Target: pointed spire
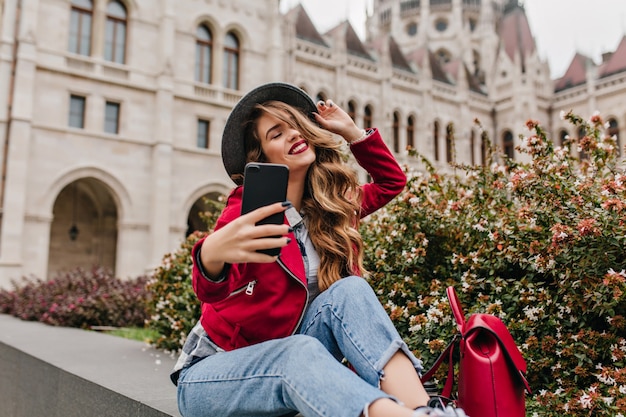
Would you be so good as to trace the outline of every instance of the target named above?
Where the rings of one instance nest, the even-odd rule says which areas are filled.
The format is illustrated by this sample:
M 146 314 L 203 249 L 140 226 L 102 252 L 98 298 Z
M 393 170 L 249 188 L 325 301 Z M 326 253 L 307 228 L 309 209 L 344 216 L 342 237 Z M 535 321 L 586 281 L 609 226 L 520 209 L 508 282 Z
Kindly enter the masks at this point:
M 329 47 L 313 23 L 303 6 L 300 4 L 288 13 L 294 13 L 297 15 L 296 22 L 296 36 L 301 39 L 318 44 L 322 46 Z
M 510 0 L 505 9 L 505 12 L 500 25 L 500 39 L 509 58 L 515 63 L 517 54 L 519 57 L 519 63 L 525 72 L 526 58 L 532 55 L 536 50 L 536 46 L 524 8 L 519 4 L 517 0 Z
M 343 42 L 345 42 L 346 51 L 351 54 L 357 56 L 370 60 L 374 60 L 368 51 L 349 21 L 346 20 L 328 31 L 327 34 L 339 39 Z

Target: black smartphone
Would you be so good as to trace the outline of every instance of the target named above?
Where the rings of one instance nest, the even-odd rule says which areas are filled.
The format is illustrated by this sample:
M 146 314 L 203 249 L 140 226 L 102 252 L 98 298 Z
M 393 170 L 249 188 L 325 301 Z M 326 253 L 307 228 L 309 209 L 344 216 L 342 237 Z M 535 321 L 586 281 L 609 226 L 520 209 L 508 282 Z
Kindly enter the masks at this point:
M 287 166 L 282 164 L 277 164 L 253 162 L 246 165 L 244 173 L 243 190 L 241 213 L 242 215 L 250 212 L 258 208 L 278 202 L 284 202 L 286 199 L 289 170 Z M 279 212 L 257 222 L 257 225 L 262 224 L 275 224 L 282 225 L 284 222 L 284 212 Z M 280 252 L 280 248 L 271 248 L 257 251 L 273 256 L 277 256 Z

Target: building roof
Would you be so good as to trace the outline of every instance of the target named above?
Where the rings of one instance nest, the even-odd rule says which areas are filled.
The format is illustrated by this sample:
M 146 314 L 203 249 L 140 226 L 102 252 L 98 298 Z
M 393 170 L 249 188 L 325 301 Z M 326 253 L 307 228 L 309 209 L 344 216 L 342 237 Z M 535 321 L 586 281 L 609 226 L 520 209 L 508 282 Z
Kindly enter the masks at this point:
M 583 84 L 586 82 L 586 77 L 587 69 L 590 65 L 594 65 L 592 59 L 579 53 L 576 53 L 564 75 L 555 81 L 555 91 L 557 92 L 569 88 Z
M 429 50 L 425 47 L 420 47 L 418 48 L 413 50 L 405 55 L 408 61 L 410 62 L 414 62 L 419 68 L 423 68 L 424 62 L 424 60 Z
M 333 36 L 339 35 L 340 38 L 345 41 L 346 50 L 349 54 L 361 57 L 370 60 L 374 60 L 368 51 L 352 26 L 348 21 L 344 21 L 328 31 L 327 34 Z
M 407 71 L 412 72 L 414 71 L 399 46 L 393 37 L 389 37 L 388 43 L 390 56 L 393 67 Z
M 457 82 L 460 75 L 459 73 L 459 69 L 462 64 L 462 60 L 459 58 L 454 58 L 449 61 L 441 65 L 442 69 L 448 74 L 449 78 Z
M 621 41 L 616 50 L 610 56 L 602 65 L 599 69 L 598 77 L 605 77 L 617 73 L 621 72 L 626 71 L 626 36 L 624 36 Z
M 480 79 L 477 75 L 472 73 L 466 64 L 463 64 L 465 71 L 466 79 L 467 79 L 470 90 L 471 91 L 485 95 L 487 94 L 485 86 L 480 80 Z
M 317 30 L 303 6 L 300 4 L 287 13 L 296 15 L 296 36 L 300 39 L 306 40 L 323 46 L 328 47 L 328 45 L 322 36 Z
M 431 74 L 433 79 L 439 81 L 449 84 L 453 84 L 451 80 L 436 54 L 432 51 L 428 49 L 428 58 L 430 65 Z
M 524 8 L 516 2 L 511 2 L 507 7 L 500 23 L 500 28 L 499 32 L 500 40 L 506 53 L 514 63 L 518 53 L 521 60 L 522 68 L 525 68 L 526 58 L 535 52 L 536 47 Z

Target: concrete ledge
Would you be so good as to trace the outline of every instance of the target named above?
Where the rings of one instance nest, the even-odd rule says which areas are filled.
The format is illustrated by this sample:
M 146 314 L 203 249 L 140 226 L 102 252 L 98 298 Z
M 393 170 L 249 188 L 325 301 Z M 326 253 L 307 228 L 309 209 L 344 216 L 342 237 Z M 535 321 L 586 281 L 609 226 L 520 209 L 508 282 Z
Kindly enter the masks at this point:
M 108 417 L 155 417 L 180 416 L 176 402 L 176 389 L 169 379 L 169 374 L 175 362 L 174 358 L 143 343 L 109 335 L 72 328 L 54 327 L 35 322 L 22 321 L 14 317 L 0 314 L 0 417 L 34 417 L 38 416 L 55 417 L 89 416 Z

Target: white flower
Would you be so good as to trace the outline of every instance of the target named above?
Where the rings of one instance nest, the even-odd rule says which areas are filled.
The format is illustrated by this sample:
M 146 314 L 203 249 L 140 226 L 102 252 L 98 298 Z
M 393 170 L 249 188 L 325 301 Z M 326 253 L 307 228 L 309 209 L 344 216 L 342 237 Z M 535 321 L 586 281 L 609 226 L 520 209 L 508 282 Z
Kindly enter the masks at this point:
M 567 114 L 564 110 L 561 110 L 559 114 L 560 120 L 565 120 L 565 118 Z
M 416 325 L 409 327 L 409 331 L 413 333 L 420 332 L 421 332 L 422 328 L 423 328 L 422 324 L 416 324 Z
M 526 306 L 524 308 L 524 312 L 527 318 L 532 321 L 538 321 L 540 317 L 540 313 L 544 312 L 543 311 L 543 308 L 535 306 L 534 307 Z
M 482 232 L 486 230 L 482 225 L 483 224 L 478 223 L 474 225 L 471 227 L 475 230 Z
M 581 396 L 579 400 L 580 403 L 583 408 L 590 408 L 592 404 L 591 397 L 587 394 L 585 394 Z

